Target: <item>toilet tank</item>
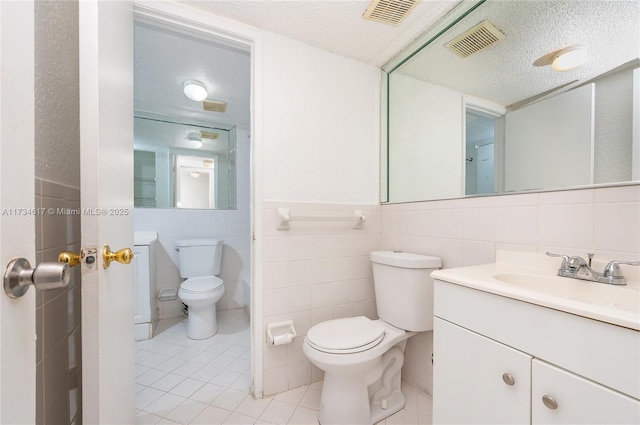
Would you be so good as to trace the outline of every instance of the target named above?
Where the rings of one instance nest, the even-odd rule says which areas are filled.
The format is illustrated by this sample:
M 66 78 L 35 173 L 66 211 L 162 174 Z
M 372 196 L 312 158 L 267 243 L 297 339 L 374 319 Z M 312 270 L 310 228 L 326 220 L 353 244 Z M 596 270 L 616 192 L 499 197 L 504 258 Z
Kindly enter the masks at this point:
M 180 276 L 184 278 L 216 275 L 220 274 L 222 254 L 224 244 L 222 239 L 217 239 L 212 238 L 208 239 L 198 239 L 180 240 L 176 241 L 178 253 L 179 269 Z
M 400 251 L 372 251 L 370 257 L 372 264 L 377 311 L 379 318 L 396 327 L 409 331 L 427 331 L 433 329 L 433 280 L 430 276 L 431 272 L 441 267 L 441 258 Z

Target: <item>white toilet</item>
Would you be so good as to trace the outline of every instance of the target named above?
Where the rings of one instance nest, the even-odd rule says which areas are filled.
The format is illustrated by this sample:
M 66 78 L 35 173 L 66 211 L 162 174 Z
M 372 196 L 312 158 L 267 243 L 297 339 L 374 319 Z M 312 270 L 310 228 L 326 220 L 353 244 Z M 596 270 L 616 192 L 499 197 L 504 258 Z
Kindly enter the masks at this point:
M 178 253 L 180 277 L 187 279 L 180 285 L 178 296 L 182 302 L 188 306 L 187 331 L 187 336 L 192 339 L 206 339 L 216 334 L 218 330 L 216 315 L 216 302 L 220 300 L 225 290 L 222 279 L 216 276 L 220 273 L 223 247 L 223 239 L 191 239 L 189 240 L 180 240 L 176 242 Z
M 308 331 L 303 348 L 310 361 L 325 372 L 318 420 L 322 425 L 341 424 L 374 424 L 404 408 L 405 400 L 400 388 L 401 372 L 407 339 L 416 333 L 433 329 L 433 281 L 429 274 L 441 266 L 440 258 L 398 251 L 373 251 L 370 257 L 372 262 L 377 311 L 380 319 L 374 321 L 362 316 L 331 320 L 317 324 Z

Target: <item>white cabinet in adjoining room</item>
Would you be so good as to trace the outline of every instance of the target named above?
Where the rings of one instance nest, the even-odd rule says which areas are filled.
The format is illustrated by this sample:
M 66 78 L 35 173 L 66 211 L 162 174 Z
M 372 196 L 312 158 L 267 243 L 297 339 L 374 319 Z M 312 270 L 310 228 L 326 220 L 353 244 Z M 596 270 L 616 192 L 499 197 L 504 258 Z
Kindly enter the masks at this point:
M 135 335 L 135 340 L 143 340 L 152 338 L 154 330 L 158 320 L 157 267 L 157 239 L 158 237 L 156 232 L 135 232 L 134 239 L 134 256 L 132 261 L 135 271 L 134 303 Z

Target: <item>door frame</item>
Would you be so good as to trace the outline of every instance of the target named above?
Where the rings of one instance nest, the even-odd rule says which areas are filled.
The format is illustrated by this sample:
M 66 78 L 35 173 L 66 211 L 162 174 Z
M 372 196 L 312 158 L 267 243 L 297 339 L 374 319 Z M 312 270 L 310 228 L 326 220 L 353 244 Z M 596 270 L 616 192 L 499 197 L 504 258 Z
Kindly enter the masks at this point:
M 142 0 L 134 0 L 134 20 L 149 21 L 162 27 L 199 33 L 234 44 L 239 44 L 249 49 L 251 58 L 251 126 L 250 130 L 251 156 L 250 200 L 251 242 L 250 322 L 251 332 L 251 392 L 256 399 L 263 398 L 263 367 L 262 363 L 264 339 L 263 333 L 262 294 L 262 215 L 263 196 L 262 191 L 262 148 L 260 142 L 262 138 L 262 36 L 258 29 L 179 4 L 168 2 L 153 2 Z

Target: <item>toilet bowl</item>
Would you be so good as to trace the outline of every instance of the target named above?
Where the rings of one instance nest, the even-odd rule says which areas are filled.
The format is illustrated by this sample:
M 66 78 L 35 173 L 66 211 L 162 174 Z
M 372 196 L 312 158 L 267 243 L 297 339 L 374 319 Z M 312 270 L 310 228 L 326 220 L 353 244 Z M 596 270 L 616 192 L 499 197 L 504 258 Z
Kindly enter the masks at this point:
M 400 390 L 400 373 L 404 358 L 404 350 L 407 339 L 415 334 L 395 327 L 381 320 L 371 320 L 363 316 L 338 319 L 320 323 L 326 327 L 313 327 L 308 333 L 303 346 L 303 351 L 310 361 L 325 372 L 321 396 L 322 400 L 318 419 L 321 424 L 365 424 L 376 423 L 388 416 L 387 412 L 397 412 L 405 406 L 404 396 Z M 384 382 L 375 392 L 370 393 L 368 387 L 381 378 Z
M 216 304 L 221 298 L 225 290 L 222 279 L 215 276 L 206 276 L 202 277 L 195 277 L 189 278 L 182 283 L 178 292 L 179 299 L 188 307 L 187 334 L 190 339 L 204 339 L 209 338 L 217 333 L 218 329 L 216 314 Z
M 204 339 L 209 338 L 216 334 L 218 330 L 216 314 L 216 304 L 224 294 L 224 287 L 223 280 L 216 276 L 221 270 L 221 264 L 223 245 L 223 239 L 191 239 L 176 241 L 177 246 L 180 276 L 187 279 L 181 283 L 178 293 L 179 299 L 188 307 L 187 328 L 187 336 L 192 339 Z
M 400 387 L 401 371 L 404 360 L 404 351 L 407 340 L 417 332 L 431 330 L 433 326 L 433 282 L 429 275 L 441 265 L 439 258 L 409 253 L 389 251 L 375 251 L 371 253 L 377 309 L 380 319 L 374 320 L 362 316 L 330 320 L 313 326 L 307 333 L 302 349 L 312 363 L 325 372 L 318 420 L 322 425 L 341 424 L 371 424 L 379 422 L 404 407 L 405 399 Z

